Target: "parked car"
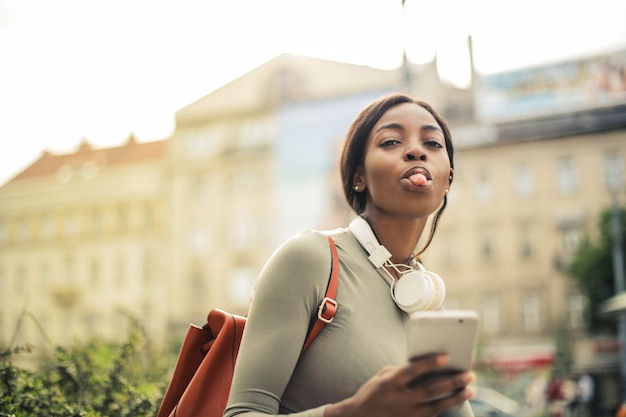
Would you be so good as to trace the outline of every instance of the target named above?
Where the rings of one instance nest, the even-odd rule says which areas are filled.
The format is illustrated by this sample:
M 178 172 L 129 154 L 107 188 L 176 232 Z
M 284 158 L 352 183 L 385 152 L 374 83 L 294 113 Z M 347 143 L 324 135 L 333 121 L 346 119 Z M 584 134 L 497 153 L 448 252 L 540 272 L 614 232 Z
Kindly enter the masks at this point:
M 475 417 L 520 417 L 524 415 L 524 411 L 522 405 L 516 401 L 493 389 L 485 387 L 473 387 L 476 391 L 475 396 L 471 399 L 469 401 Z

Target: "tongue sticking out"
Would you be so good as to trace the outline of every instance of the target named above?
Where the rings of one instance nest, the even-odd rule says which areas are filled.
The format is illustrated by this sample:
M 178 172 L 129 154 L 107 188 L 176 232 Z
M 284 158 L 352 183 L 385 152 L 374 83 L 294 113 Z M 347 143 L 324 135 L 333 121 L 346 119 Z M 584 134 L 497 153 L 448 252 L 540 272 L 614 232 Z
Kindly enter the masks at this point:
M 411 183 L 415 186 L 419 187 L 423 187 L 427 185 L 428 184 L 428 180 L 424 174 L 422 173 L 417 173 L 412 175 L 408 178 Z

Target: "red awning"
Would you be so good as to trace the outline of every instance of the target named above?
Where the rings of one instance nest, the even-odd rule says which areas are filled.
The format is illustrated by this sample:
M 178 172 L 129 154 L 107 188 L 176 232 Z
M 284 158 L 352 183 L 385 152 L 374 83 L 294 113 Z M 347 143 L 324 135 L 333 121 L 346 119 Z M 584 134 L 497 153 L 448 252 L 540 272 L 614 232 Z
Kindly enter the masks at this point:
M 479 366 L 484 366 L 505 372 L 521 372 L 534 369 L 552 366 L 554 359 L 553 355 L 537 355 L 533 356 L 512 358 L 514 357 L 504 358 L 492 358 L 479 361 Z

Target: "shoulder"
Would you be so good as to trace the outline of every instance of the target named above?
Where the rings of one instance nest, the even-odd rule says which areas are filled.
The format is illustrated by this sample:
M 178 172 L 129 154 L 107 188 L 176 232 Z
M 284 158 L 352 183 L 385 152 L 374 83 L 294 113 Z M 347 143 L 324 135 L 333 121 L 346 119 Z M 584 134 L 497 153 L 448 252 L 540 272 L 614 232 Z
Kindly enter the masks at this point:
M 264 306 L 281 304 L 286 305 L 297 301 L 305 310 L 307 318 L 312 305 L 319 303 L 319 294 L 326 285 L 331 268 L 331 254 L 329 242 L 326 233 L 312 230 L 303 230 L 287 240 L 276 249 L 263 268 L 256 282 L 254 294 L 255 304 Z M 305 303 L 301 302 L 303 294 L 306 299 Z M 280 291 L 275 290 L 280 287 Z
M 327 237 L 327 233 L 319 231 L 306 229 L 300 232 L 290 238 L 277 248 L 270 260 L 278 260 L 285 265 L 293 264 L 304 268 L 316 266 L 330 259 L 330 244 Z
M 331 243 L 327 237 L 331 236 L 333 240 L 332 244 L 336 246 L 341 261 L 344 236 L 346 232 L 339 229 L 332 231 L 321 231 L 306 229 L 292 236 L 277 248 L 268 260 L 261 272 L 260 280 L 270 276 L 272 281 L 287 279 L 293 282 L 294 277 L 298 280 L 310 280 L 320 276 L 327 276 L 331 269 Z

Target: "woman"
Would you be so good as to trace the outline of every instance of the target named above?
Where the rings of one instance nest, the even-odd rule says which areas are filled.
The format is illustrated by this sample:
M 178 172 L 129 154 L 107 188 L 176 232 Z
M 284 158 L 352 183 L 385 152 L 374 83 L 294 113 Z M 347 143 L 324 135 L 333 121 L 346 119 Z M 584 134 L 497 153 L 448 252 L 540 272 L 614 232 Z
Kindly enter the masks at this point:
M 344 193 L 351 206 L 367 223 L 377 239 L 392 255 L 382 268 L 376 268 L 368 259 L 368 252 L 354 235 L 351 227 L 330 232 L 337 247 L 340 263 L 339 289 L 337 294 L 338 310 L 333 322 L 327 325 L 301 358 L 300 353 L 313 313 L 325 291 L 330 269 L 330 254 L 325 233 L 309 230 L 301 232 L 283 244 L 268 261 L 258 280 L 237 362 L 228 406 L 224 415 L 230 417 L 237 415 L 254 416 L 285 414 L 296 416 L 339 417 L 344 416 L 432 416 L 441 414 L 473 416 L 466 400 L 473 394 L 468 385 L 474 376 L 466 372 L 424 385 L 413 386 L 409 383 L 423 374 L 445 364 L 447 355 L 432 355 L 408 362 L 406 326 L 409 314 L 398 307 L 390 290 L 416 262 L 417 258 L 430 244 L 440 215 L 446 204 L 446 196 L 453 177 L 453 148 L 447 123 L 428 105 L 401 94 L 393 94 L 374 101 L 361 112 L 350 127 L 341 159 L 341 171 Z M 435 214 L 426 242 L 418 254 L 414 252 L 431 213 Z M 441 400 L 431 399 L 451 391 L 456 393 Z

